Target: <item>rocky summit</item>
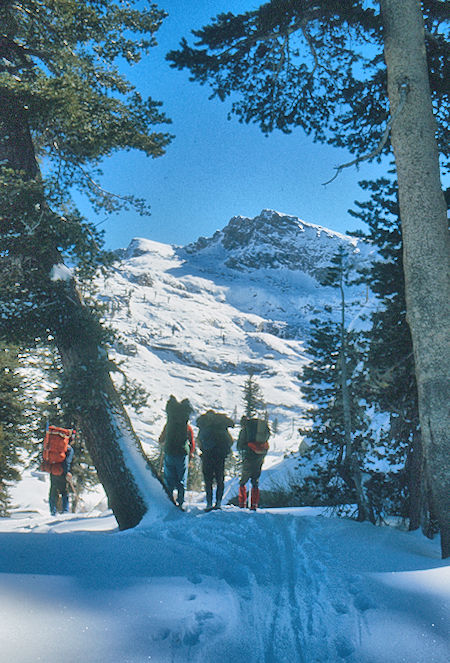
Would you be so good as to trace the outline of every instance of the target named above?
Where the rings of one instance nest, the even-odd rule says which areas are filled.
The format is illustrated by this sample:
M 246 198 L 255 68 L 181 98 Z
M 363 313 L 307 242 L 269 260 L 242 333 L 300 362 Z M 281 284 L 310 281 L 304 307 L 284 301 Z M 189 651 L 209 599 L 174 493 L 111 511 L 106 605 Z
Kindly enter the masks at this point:
M 201 237 L 198 241 L 185 247 L 186 252 L 193 254 L 216 253 L 223 249 L 224 265 L 230 268 L 243 271 L 250 269 L 271 269 L 286 268 L 293 271 L 299 271 L 317 278 L 341 245 L 345 246 L 362 260 L 366 259 L 370 253 L 370 247 L 359 239 L 341 234 L 323 227 L 303 221 L 297 217 L 266 209 L 254 218 L 239 216 L 233 217 L 225 228 L 217 232 L 209 239 Z

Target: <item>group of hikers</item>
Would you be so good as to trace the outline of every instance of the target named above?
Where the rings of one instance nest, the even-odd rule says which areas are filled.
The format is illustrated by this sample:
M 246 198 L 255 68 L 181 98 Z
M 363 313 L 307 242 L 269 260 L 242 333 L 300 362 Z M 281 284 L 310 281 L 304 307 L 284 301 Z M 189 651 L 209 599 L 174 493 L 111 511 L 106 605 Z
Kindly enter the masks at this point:
M 194 432 L 188 421 L 193 411 L 187 398 L 180 402 L 171 394 L 166 406 L 167 421 L 159 439 L 164 455 L 164 483 L 170 497 L 179 508 L 183 509 L 185 498 L 189 460 L 194 456 L 195 448 Z M 197 418 L 198 435 L 197 439 L 200 450 L 206 497 L 206 511 L 221 508 L 224 490 L 225 459 L 231 451 L 233 440 L 228 429 L 234 427 L 234 421 L 225 414 L 209 410 Z M 248 499 L 247 484 L 251 480 L 250 509 L 256 510 L 260 500 L 259 481 L 263 463 L 269 447 L 270 430 L 266 420 L 243 416 L 240 422 L 241 426 L 237 442 L 237 448 L 242 454 L 243 458 L 238 497 L 239 508 L 245 508 Z M 213 490 L 215 482 L 215 500 L 213 500 Z
M 174 504 L 183 510 L 187 480 L 189 461 L 194 456 L 196 444 L 193 430 L 189 422 L 193 410 L 187 398 L 179 402 L 172 394 L 166 404 L 167 420 L 159 439 L 164 460 L 163 465 L 163 478 L 165 487 Z M 224 490 L 225 461 L 232 448 L 233 440 L 228 429 L 234 427 L 234 421 L 225 414 L 209 410 L 197 418 L 198 435 L 197 440 L 201 453 L 201 460 L 206 496 L 206 511 L 221 508 Z M 74 454 L 73 441 L 77 431 L 48 425 L 44 440 L 41 469 L 50 474 L 49 508 L 52 515 L 56 515 L 57 510 L 69 512 L 69 489 L 73 489 L 71 466 Z M 242 454 L 243 458 L 238 497 L 239 507 L 244 508 L 250 496 L 250 510 L 257 510 L 260 496 L 259 483 L 263 463 L 269 447 L 270 430 L 266 420 L 242 416 L 240 430 L 237 442 L 237 448 Z M 246 484 L 251 480 L 251 490 L 248 496 Z M 213 489 L 215 483 L 215 499 L 213 499 Z

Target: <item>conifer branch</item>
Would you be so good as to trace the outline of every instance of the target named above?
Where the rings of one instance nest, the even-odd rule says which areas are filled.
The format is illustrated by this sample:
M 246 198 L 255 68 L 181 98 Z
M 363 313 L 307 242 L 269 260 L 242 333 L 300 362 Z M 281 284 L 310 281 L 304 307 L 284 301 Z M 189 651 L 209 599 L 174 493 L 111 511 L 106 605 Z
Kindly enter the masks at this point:
M 323 184 L 324 187 L 335 180 L 343 169 L 356 165 L 366 160 L 370 160 L 379 154 L 380 154 L 386 143 L 392 126 L 395 120 L 401 112 L 406 102 L 409 86 L 407 81 L 405 81 L 399 86 L 400 92 L 400 100 L 394 113 L 388 121 L 382 136 L 376 148 L 367 154 L 359 157 L 347 163 L 341 165 L 335 168 L 336 172 L 332 178 Z

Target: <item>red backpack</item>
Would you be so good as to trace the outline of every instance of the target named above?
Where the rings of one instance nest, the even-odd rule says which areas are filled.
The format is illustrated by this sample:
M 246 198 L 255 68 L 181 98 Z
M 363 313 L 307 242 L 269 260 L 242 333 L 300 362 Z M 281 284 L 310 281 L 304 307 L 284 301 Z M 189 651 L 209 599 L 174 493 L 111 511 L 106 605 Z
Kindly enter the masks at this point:
M 72 433 L 72 429 L 67 429 L 54 426 L 49 426 L 44 439 L 44 446 L 42 456 L 43 460 L 40 467 L 41 471 L 49 472 L 54 475 L 63 475 L 63 463 L 66 457 L 67 450 Z

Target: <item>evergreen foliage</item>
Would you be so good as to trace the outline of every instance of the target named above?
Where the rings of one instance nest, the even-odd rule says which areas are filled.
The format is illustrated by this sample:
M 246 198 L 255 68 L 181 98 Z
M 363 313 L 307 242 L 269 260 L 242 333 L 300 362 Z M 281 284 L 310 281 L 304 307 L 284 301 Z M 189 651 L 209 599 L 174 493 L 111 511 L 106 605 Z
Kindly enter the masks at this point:
M 439 159 L 448 166 L 449 147 L 448 112 L 448 77 L 449 46 L 444 27 L 449 16 L 445 3 L 434 0 L 380 0 L 379 4 L 356 0 L 307 2 L 290 0 L 271 0 L 255 9 L 236 16 L 231 13 L 219 15 L 207 26 L 193 32 L 196 41 L 193 48 L 183 39 L 180 50 L 169 53 L 168 58 L 174 67 L 191 69 L 192 80 L 211 84 L 213 95 L 222 100 L 237 92 L 230 110 L 245 122 L 256 122 L 265 133 L 277 128 L 286 132 L 299 126 L 316 139 L 346 148 L 358 157 L 352 162 L 379 157 L 393 149 L 397 173 L 404 245 L 404 266 L 408 321 L 414 346 L 423 441 L 428 473 L 441 530 L 442 557 L 450 557 L 450 525 L 448 456 L 448 429 L 450 425 L 446 398 L 450 377 L 448 366 L 449 328 L 442 316 L 449 298 L 449 237 L 444 198 L 440 181 Z M 436 269 L 436 254 L 441 265 Z
M 350 327 L 350 313 L 359 314 L 347 304 L 345 294 L 349 286 L 354 283 L 356 278 L 354 262 L 351 255 L 340 249 L 331 262 L 322 279 L 322 285 L 340 290 L 340 302 L 338 311 L 329 306 L 325 310 L 326 315 L 312 320 L 312 332 L 306 349 L 312 361 L 304 367 L 300 375 L 303 393 L 313 406 L 308 413 L 312 421 L 312 427 L 301 431 L 310 446 L 309 455 L 316 460 L 317 479 L 311 477 L 304 489 L 311 494 L 311 482 L 315 482 L 316 501 L 318 494 L 330 504 L 352 501 L 358 502 L 358 519 L 373 519 L 372 510 L 367 500 L 363 474 L 366 463 L 366 452 L 371 440 L 367 404 L 363 397 L 364 373 L 361 366 L 365 350 L 362 332 Z
M 402 251 L 403 247 L 399 215 L 397 184 L 387 179 L 381 179 L 374 182 L 360 182 L 363 189 L 369 192 L 370 198 L 366 203 L 357 202 L 358 211 L 350 212 L 365 223 L 369 231 L 362 235 L 376 246 L 381 260 L 375 261 L 370 271 L 370 288 L 380 301 L 381 306 L 372 314 L 372 328 L 370 336 L 370 380 L 374 397 L 382 410 L 399 414 L 403 411 L 405 419 L 414 420 L 415 427 L 418 422 L 417 388 L 415 383 L 414 364 L 411 336 L 407 323 Z
M 200 457 L 197 453 L 189 461 L 188 470 L 187 489 L 191 491 L 195 491 L 200 492 L 203 488 L 203 480 L 202 465 Z
M 244 384 L 243 389 L 244 415 L 249 418 L 258 416 L 266 408 L 261 389 L 254 377 L 253 373 L 249 373 L 248 377 Z
M 9 486 L 20 478 L 18 467 L 20 459 L 20 451 L 26 447 L 25 418 L 25 407 L 23 389 L 24 389 L 23 380 L 20 374 L 21 363 L 18 348 L 0 343 L 0 516 L 5 516 L 8 510 L 9 502 Z
M 371 195 L 368 201 L 356 203 L 358 210 L 350 212 L 365 223 L 369 230 L 364 236 L 376 246 L 380 257 L 371 268 L 369 277 L 372 290 L 379 300 L 380 304 L 371 317 L 372 326 L 367 335 L 369 346 L 366 362 L 367 380 L 367 399 L 376 406 L 377 411 L 389 414 L 390 424 L 385 433 L 384 458 L 390 466 L 402 469 L 385 473 L 384 486 L 382 473 L 378 478 L 378 490 L 390 496 L 390 512 L 409 519 L 410 529 L 416 529 L 420 524 L 421 517 L 426 510 L 424 505 L 425 495 L 417 390 L 411 334 L 407 323 L 402 251 L 403 247 L 399 214 L 397 183 L 385 177 L 374 182 L 361 182 L 361 187 Z
M 71 199 L 71 192 L 75 189 L 86 195 L 96 210 L 116 211 L 133 204 L 145 213 L 143 202 L 126 196 L 120 197 L 106 192 L 99 184 L 101 160 L 119 150 L 135 148 L 154 158 L 162 154 L 171 136 L 166 133 L 153 131 L 153 126 L 167 120 L 159 109 L 160 103 L 142 97 L 116 67 L 121 60 L 133 65 L 155 42 L 154 35 L 165 15 L 152 4 L 141 10 L 131 9 L 128 2 L 107 0 L 70 0 L 60 3 L 49 0 L 25 0 L 14 3 L 5 2 L 0 5 L 0 20 L 4 33 L 0 41 L 0 183 L 3 189 L 0 209 L 2 252 L 0 309 L 3 334 L 28 338 L 43 334 L 55 312 L 54 302 L 61 288 L 48 278 L 53 265 L 66 260 L 80 277 L 89 278 L 95 269 L 108 258 L 101 250 L 102 234 L 80 215 Z M 34 157 L 38 158 L 42 171 L 40 175 Z
M 19 340 L 29 347 L 36 341 L 54 340 L 64 368 L 65 399 L 76 413 L 77 429 L 81 427 L 115 515 L 122 528 L 134 526 L 146 511 L 142 488 L 133 477 L 121 449 L 113 419 L 119 416 L 145 464 L 146 458 L 108 373 L 111 368 L 104 348 L 109 335 L 100 324 L 99 315 L 83 303 L 76 284 L 81 280 L 89 281 L 96 270 L 110 261 L 102 249 L 102 235 L 93 225 L 82 218 L 70 195 L 76 190 L 87 197 L 95 211 L 116 212 L 130 205 L 147 214 L 147 207 L 139 200 L 106 192 L 99 183 L 102 160 L 121 150 L 138 149 L 151 158 L 162 155 L 171 136 L 153 128 L 167 121 L 157 101 L 143 98 L 118 69 L 138 61 L 156 41 L 154 35 L 166 15 L 150 2 L 143 2 L 136 10 L 125 0 L 19 0 L 13 3 L 8 0 L 0 4 L 0 176 L 0 235 L 1 245 L 0 338 Z
M 231 112 L 242 122 L 258 124 L 265 134 L 277 129 L 288 133 L 298 126 L 316 138 L 360 154 L 376 149 L 388 117 L 388 107 L 381 21 L 377 8 L 361 0 L 321 0 L 313 3 L 294 0 L 272 0 L 237 16 L 230 12 L 218 15 L 210 24 L 192 32 L 194 45 L 183 39 L 178 50 L 170 52 L 167 57 L 173 67 L 190 69 L 192 80 L 212 87 L 212 96 L 224 101 L 232 96 Z M 427 53 L 430 65 L 434 105 L 438 124 L 439 148 L 448 156 L 448 130 L 446 104 L 448 93 L 445 83 L 449 49 L 442 28 L 447 18 L 444 3 L 433 0 L 421 2 L 427 30 Z

